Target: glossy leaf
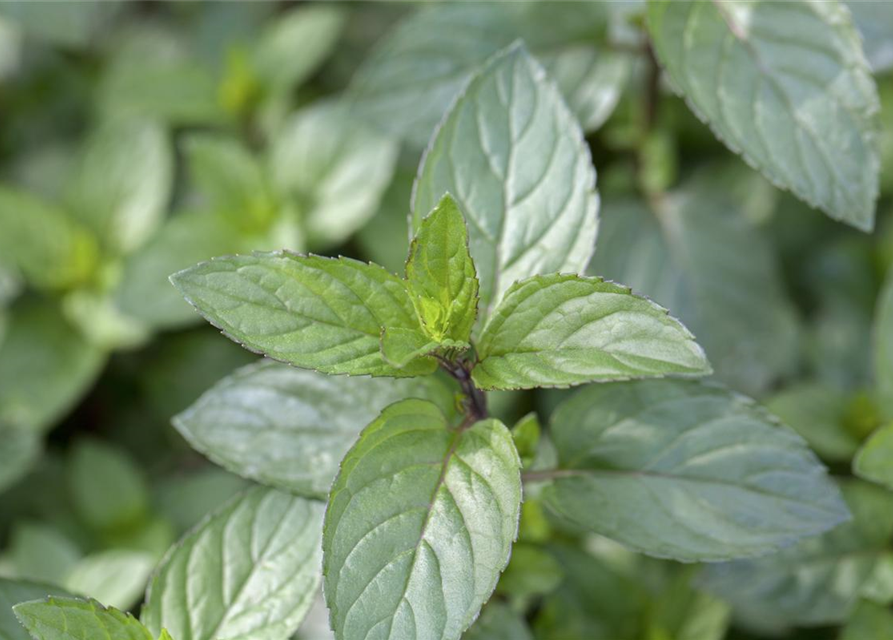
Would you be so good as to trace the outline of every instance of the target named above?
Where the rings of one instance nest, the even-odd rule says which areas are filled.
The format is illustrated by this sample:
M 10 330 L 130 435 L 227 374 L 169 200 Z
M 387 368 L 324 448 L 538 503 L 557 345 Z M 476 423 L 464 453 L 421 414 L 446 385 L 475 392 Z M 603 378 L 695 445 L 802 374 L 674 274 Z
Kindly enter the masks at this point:
M 469 83 L 435 133 L 422 162 L 414 189 L 413 224 L 417 229 L 424 217 L 448 191 L 464 213 L 468 228 L 470 250 L 480 282 L 479 330 L 513 282 L 538 274 L 583 271 L 593 252 L 597 228 L 598 197 L 595 191 L 595 173 L 581 130 L 543 70 L 521 45 L 515 45 L 491 59 Z
M 435 377 L 393 380 L 363 379 L 327 376 L 277 363 L 265 361 L 240 369 L 211 388 L 190 408 L 173 419 L 174 425 L 193 447 L 217 463 L 245 477 L 285 490 L 310 497 L 322 498 L 327 495 L 340 461 L 360 432 L 385 406 L 402 399 L 414 397 L 433 401 L 445 412 L 451 411 L 454 403 L 450 388 Z
M 149 121 L 122 119 L 110 121 L 98 128 L 89 139 L 68 186 L 66 202 L 73 214 L 93 230 L 106 250 L 115 253 L 128 253 L 144 243 L 162 222 L 171 192 L 173 179 L 173 160 L 169 140 L 161 127 Z
M 465 342 L 469 340 L 476 316 L 479 284 L 476 276 L 475 267 L 468 250 L 468 234 L 463 216 L 452 197 L 447 194 L 422 222 L 418 232 L 410 247 L 406 268 L 406 278 L 416 309 L 426 334 L 438 342 L 446 339 Z
M 109 640 L 154 640 L 144 626 L 130 614 L 112 608 L 108 608 L 93 600 L 82 600 L 70 598 L 50 597 L 43 601 L 24 602 L 13 607 L 16 616 L 35 640 L 82 640 L 86 638 L 105 638 Z
M 255 351 L 297 366 L 332 374 L 410 376 L 430 373 L 437 365 L 432 359 L 425 359 L 404 368 L 395 368 L 384 361 L 379 347 L 382 328 L 417 328 L 418 320 L 404 282 L 380 267 L 344 258 L 334 259 L 280 252 L 214 259 L 175 274 L 170 279 L 189 302 L 230 338 Z
M 210 515 L 170 550 L 158 569 L 150 585 L 141 619 L 155 636 L 165 627 L 173 638 L 250 640 L 286 640 L 291 637 L 309 608 L 319 583 L 319 545 L 323 505 L 259 486 L 245 492 Z
M 38 288 L 54 290 L 71 288 L 85 284 L 94 273 L 98 262 L 98 249 L 96 240 L 88 228 L 71 218 L 65 211 L 26 192 L 7 187 L 0 187 L 0 248 L 4 261 L 16 267 L 30 284 Z
M 31 636 L 15 617 L 12 607 L 19 603 L 45 598 L 50 595 L 61 596 L 69 596 L 64 590 L 58 587 L 33 582 L 0 578 L 0 639 L 5 640 L 31 640 Z
M 372 217 L 393 174 L 398 152 L 397 143 L 359 122 L 341 103 L 323 102 L 295 113 L 274 138 L 269 158 L 271 179 L 278 192 L 291 200 L 300 213 L 310 245 L 314 249 L 332 246 L 344 241 Z
M 696 114 L 710 125 L 717 137 L 776 184 L 835 218 L 865 231 L 872 230 L 878 189 L 879 159 L 876 143 L 879 105 L 877 91 L 848 11 L 838 3 L 814 1 L 791 3 L 765 2 L 648 0 L 647 21 L 657 57 Z
M 747 399 L 720 388 L 692 382 L 666 380 L 591 386 L 578 392 L 553 413 L 551 431 L 559 456 L 559 469 L 542 496 L 550 508 L 565 519 L 648 554 L 685 561 L 715 560 L 767 554 L 804 537 L 820 534 L 848 519 L 848 512 L 834 484 L 828 478 L 825 470 L 798 435 L 781 425 Z
M 839 623 L 847 618 L 864 586 L 871 577 L 878 562 L 883 558 L 893 530 L 893 499 L 887 491 L 855 480 L 842 484 L 843 493 L 854 519 L 819 537 L 809 538 L 788 549 L 767 557 L 708 566 L 703 576 L 703 586 L 732 605 L 737 617 L 748 620 L 749 626 L 777 632 L 791 625 L 815 625 Z
M 877 483 L 889 488 L 893 488 L 893 422 L 880 428 L 871 435 L 858 451 L 853 461 L 853 470 L 855 474 L 863 478 Z
M 711 371 L 703 352 L 689 332 L 662 308 L 646 299 L 632 295 L 628 288 L 596 278 L 557 274 L 549 276 L 537 276 L 512 285 L 486 325 L 477 347 L 478 363 L 472 373 L 476 386 L 485 389 L 513 389 L 562 386 L 598 381 L 679 374 L 705 374 Z
M 347 640 L 381 637 L 458 639 L 493 591 L 500 571 L 505 567 L 517 528 L 521 495 L 518 457 L 507 429 L 496 420 L 482 421 L 463 431 L 452 428 L 436 405 L 418 400 L 407 400 L 390 406 L 364 430 L 358 442 L 346 456 L 331 492 L 324 533 L 325 593 L 336 638 Z

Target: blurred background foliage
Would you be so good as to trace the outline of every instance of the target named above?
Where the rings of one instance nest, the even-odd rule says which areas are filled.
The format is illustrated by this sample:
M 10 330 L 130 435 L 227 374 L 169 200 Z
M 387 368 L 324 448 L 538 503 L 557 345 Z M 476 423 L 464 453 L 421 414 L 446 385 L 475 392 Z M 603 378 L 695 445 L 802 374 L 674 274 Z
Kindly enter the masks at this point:
M 869 236 L 837 223 L 776 189 L 727 151 L 661 78 L 643 37 L 640 2 L 463 4 L 259 2 L 228 3 L 0 2 L 0 447 L 0 576 L 30 579 L 123 608 L 138 607 L 150 571 L 169 545 L 208 511 L 248 484 L 192 452 L 169 422 L 218 380 L 256 358 L 205 326 L 166 280 L 169 273 L 217 255 L 281 248 L 374 260 L 398 273 L 408 244 L 406 225 L 414 172 L 429 136 L 472 70 L 490 55 L 521 37 L 549 71 L 588 134 L 602 202 L 598 248 L 590 269 L 651 297 L 685 321 L 705 347 L 721 382 L 762 402 L 806 438 L 843 485 L 854 521 L 770 558 L 701 567 L 654 560 L 556 525 L 531 494 L 524 505 L 520 539 L 496 595 L 469 637 L 557 640 L 708 640 L 724 638 L 878 638 L 893 625 L 893 493 L 851 477 L 851 459 L 862 442 L 893 418 L 893 389 L 883 387 L 893 342 L 893 14 L 887 3 L 851 3 L 881 94 L 883 171 L 876 232 Z M 543 423 L 564 392 L 492 393 L 491 406 L 509 425 L 535 409 Z M 325 608 L 317 607 L 300 632 L 304 639 L 328 638 Z

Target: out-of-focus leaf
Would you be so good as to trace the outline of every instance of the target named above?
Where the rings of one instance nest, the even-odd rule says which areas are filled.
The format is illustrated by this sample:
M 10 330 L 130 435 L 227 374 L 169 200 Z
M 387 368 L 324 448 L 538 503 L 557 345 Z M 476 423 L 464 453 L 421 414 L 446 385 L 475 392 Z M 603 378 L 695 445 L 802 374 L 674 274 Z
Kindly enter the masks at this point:
M 702 584 L 710 591 L 732 604 L 737 618 L 749 627 L 767 630 L 778 630 L 794 625 L 814 625 L 844 622 L 852 609 L 866 580 L 870 578 L 877 562 L 883 557 L 893 531 L 893 496 L 879 487 L 851 480 L 841 486 L 853 519 L 819 537 L 806 539 L 790 548 L 766 557 L 707 566 Z
M 31 636 L 15 617 L 12 607 L 18 603 L 46 598 L 51 595 L 60 596 L 66 596 L 70 595 L 60 587 L 33 582 L 0 578 L 0 640 L 33 640 Z
M 551 431 L 559 456 L 559 466 L 542 495 L 547 506 L 564 519 L 650 555 L 686 561 L 715 560 L 762 555 L 789 545 L 801 538 L 819 535 L 846 520 L 849 514 L 837 488 L 802 439 L 748 399 L 718 387 L 688 381 L 658 380 L 638 382 L 590 385 L 572 396 L 551 415 Z
M 0 15 L 11 20 L 20 26 L 28 33 L 63 47 L 78 48 L 87 48 L 95 43 L 95 38 L 103 33 L 115 15 L 120 11 L 122 3 L 106 0 L 102 1 L 92 0 L 74 3 L 37 3 L 26 0 L 17 0 L 0 4 Z
M 271 489 L 257 487 L 247 491 L 214 512 L 170 550 L 153 577 L 140 618 L 155 635 L 166 627 L 174 638 L 191 638 L 195 640 L 214 640 L 218 638 L 280 640 L 287 640 L 296 630 L 312 602 L 319 583 L 320 541 L 323 505 Z M 194 558 L 203 558 L 199 569 L 194 564 Z
M 28 193 L 0 185 L 0 254 L 5 262 L 17 268 L 30 284 L 38 288 L 53 289 L 68 289 L 84 284 L 94 273 L 98 263 L 98 249 L 96 239 L 87 228 L 73 219 L 64 211 Z
M 766 407 L 786 424 L 799 433 L 823 459 L 833 462 L 848 462 L 859 448 L 859 441 L 846 427 L 844 423 L 848 406 L 848 395 L 833 387 L 817 382 L 805 382 L 785 389 L 767 400 Z
M 0 423 L 40 430 L 48 428 L 72 406 L 89 386 L 99 372 L 105 360 L 104 353 L 84 340 L 64 319 L 59 309 L 54 304 L 25 300 L 14 305 L 10 311 L 10 320 L 4 341 L 0 346 Z
M 880 408 L 886 418 L 893 419 L 893 268 L 891 268 L 877 302 L 874 324 L 874 347 L 873 351 L 874 359 L 874 374 Z
M 341 460 L 361 430 L 392 402 L 411 397 L 433 400 L 447 415 L 451 413 L 454 402 L 450 389 L 436 377 L 394 380 L 336 377 L 298 369 L 278 363 L 264 361 L 239 370 L 210 389 L 190 408 L 173 419 L 174 425 L 194 447 L 212 460 L 245 477 L 306 496 L 320 498 L 327 495 Z
M 420 146 L 428 140 L 430 133 L 473 72 L 492 55 L 521 38 L 547 68 L 555 70 L 562 92 L 585 125 L 596 128 L 609 113 L 626 73 L 618 70 L 617 56 L 602 50 L 600 46 L 607 28 L 607 10 L 598 3 L 551 2 L 547 4 L 527 3 L 478 2 L 436 5 L 422 8 L 398 25 L 375 49 L 355 78 L 351 91 L 359 113 L 383 128 Z
M 883 607 L 867 601 L 860 601 L 843 628 L 838 640 L 878 640 L 893 637 L 893 614 L 888 607 Z
M 109 606 L 125 610 L 134 606 L 142 595 L 155 563 L 153 555 L 144 551 L 138 551 L 123 549 L 113 549 L 89 555 L 79 560 L 68 574 L 64 582 L 66 588 L 72 593 L 96 599 Z
M 591 273 L 626 284 L 635 292 L 650 297 L 673 313 L 696 335 L 718 377 L 737 390 L 757 396 L 791 368 L 795 354 L 797 325 L 793 307 L 785 295 L 774 256 L 768 243 L 735 209 L 734 203 L 711 188 L 705 176 L 660 201 L 658 210 L 653 212 L 637 201 L 617 201 L 603 212 L 598 248 L 589 269 Z
M 16 578 L 58 584 L 62 584 L 82 556 L 81 550 L 67 537 L 52 527 L 34 522 L 18 522 L 12 531 L 7 552 Z
M 109 532 L 125 530 L 139 523 L 148 514 L 149 502 L 148 488 L 142 471 L 126 453 L 97 440 L 81 440 L 74 446 L 69 466 L 69 484 L 74 505 L 79 515 L 87 525 L 100 532 Z
M 547 550 L 537 545 L 520 542 L 513 544 L 511 559 L 497 585 L 497 593 L 526 605 L 530 598 L 546 595 L 555 590 L 565 577 L 562 567 Z
M 173 159 L 169 141 L 162 128 L 153 122 L 122 118 L 109 121 L 101 125 L 90 137 L 68 185 L 66 202 L 75 216 L 93 229 L 106 250 L 113 253 L 127 253 L 137 248 L 151 236 L 162 221 L 171 192 L 173 177 Z
M 391 273 L 401 273 L 404 269 L 410 241 L 407 225 L 410 209 L 413 182 L 415 178 L 414 169 L 398 168 L 390 184 L 384 193 L 376 213 L 357 233 L 354 238 L 362 251 L 362 255 L 371 261 L 383 266 Z
M 32 467 L 41 453 L 42 446 L 40 434 L 33 429 L 25 427 L 8 425 L 0 423 L 0 492 L 14 484 L 24 476 Z
M 164 479 L 156 489 L 155 501 L 161 514 L 172 522 L 178 532 L 182 533 L 193 527 L 197 523 L 208 513 L 217 509 L 241 491 L 245 490 L 249 483 L 235 475 L 219 468 L 209 466 L 194 473 L 187 475 L 179 475 Z
M 484 607 L 479 617 L 462 637 L 462 640 L 533 640 L 533 636 L 522 616 L 514 612 L 507 606 L 497 601 L 493 601 Z
M 133 348 L 141 345 L 148 339 L 149 333 L 144 323 L 123 313 L 112 297 L 105 293 L 89 289 L 80 289 L 68 293 L 62 298 L 61 308 L 66 317 L 80 332 L 86 340 L 100 349 L 108 351 L 120 348 Z
M 418 228 L 422 219 L 448 191 L 459 204 L 468 225 L 470 250 L 480 282 L 480 303 L 476 331 L 477 335 L 513 282 L 541 274 L 583 272 L 592 254 L 597 230 L 598 196 L 595 190 L 595 173 L 582 133 L 554 86 L 545 79 L 543 70 L 522 45 L 514 45 L 493 58 L 475 75 L 436 131 L 421 164 L 415 186 L 413 208 L 413 228 Z
M 845 7 L 836 2 L 699 2 L 692 0 L 648 0 L 647 23 L 657 57 L 696 114 L 710 125 L 715 134 L 729 147 L 776 184 L 833 217 L 867 232 L 873 228 L 880 162 L 877 147 L 879 101 L 858 34 Z
M 859 450 L 853 461 L 853 469 L 855 474 L 863 478 L 880 484 L 893 490 L 893 422 L 874 432 Z
M 871 0 L 845 0 L 857 28 L 860 33 L 865 54 L 875 74 L 881 74 L 893 68 L 893 40 L 890 36 L 893 31 L 893 7 L 890 3 Z
M 269 160 L 273 183 L 281 195 L 289 197 L 299 212 L 311 247 L 319 249 L 340 243 L 365 224 L 376 211 L 382 196 L 392 177 L 398 150 L 396 142 L 361 124 L 343 103 L 322 102 L 295 113 L 274 138 Z

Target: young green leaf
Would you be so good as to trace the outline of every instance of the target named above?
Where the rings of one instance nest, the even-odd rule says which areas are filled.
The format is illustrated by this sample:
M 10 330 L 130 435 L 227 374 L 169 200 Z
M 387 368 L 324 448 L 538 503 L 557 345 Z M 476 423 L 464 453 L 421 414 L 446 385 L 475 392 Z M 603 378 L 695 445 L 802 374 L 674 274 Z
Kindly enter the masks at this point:
M 151 552 L 128 549 L 109 549 L 86 556 L 77 562 L 65 578 L 64 583 L 67 589 L 73 593 L 94 598 L 111 607 L 126 610 L 132 607 L 141 599 L 157 559 Z
M 45 601 L 24 602 L 13 607 L 16 616 L 35 640 L 77 640 L 105 638 L 107 640 L 154 640 L 145 627 L 130 614 L 106 607 L 94 600 L 84 600 L 69 598 L 48 597 Z
M 402 368 L 415 361 L 437 351 L 440 346 L 439 342 L 425 334 L 421 327 L 416 329 L 396 328 L 383 328 L 381 339 L 381 350 L 382 356 L 387 363 L 397 368 Z M 468 348 L 467 342 L 463 347 Z
M 170 550 L 158 569 L 150 585 L 141 620 L 156 636 L 165 627 L 174 638 L 190 638 L 194 640 L 286 640 L 292 636 L 309 608 L 319 584 L 320 540 L 323 505 L 270 489 L 256 487 L 245 492 L 210 515 Z
M 68 186 L 66 202 L 74 215 L 93 230 L 106 250 L 113 253 L 128 253 L 144 243 L 154 232 L 163 219 L 173 183 L 173 156 L 169 141 L 163 129 L 157 124 L 147 121 L 121 119 L 107 122 L 94 132 L 87 145 Z
M 0 347 L 0 422 L 41 431 L 56 422 L 72 405 L 89 386 L 98 374 L 106 358 L 100 350 L 86 342 L 65 320 L 57 306 L 50 303 L 29 300 L 20 302 L 12 307 L 5 337 Z
M 858 451 L 853 461 L 853 470 L 856 475 L 884 486 L 893 489 L 893 422 L 880 428 L 871 435 Z
M 593 252 L 597 228 L 598 198 L 595 191 L 595 172 L 581 131 L 558 92 L 523 46 L 513 46 L 491 59 L 471 81 L 438 128 L 423 159 L 415 185 L 412 224 L 418 229 L 424 216 L 434 208 L 447 191 L 453 195 L 468 223 L 470 250 L 480 283 L 480 310 L 478 316 L 478 331 L 513 282 L 538 274 L 583 271 Z
M 696 114 L 710 124 L 717 137 L 776 184 L 835 218 L 865 231 L 872 230 L 878 189 L 879 157 L 876 142 L 879 105 L 877 91 L 848 12 L 839 2 L 760 2 L 648 0 L 648 23 L 656 55 Z
M 790 548 L 766 557 L 708 566 L 702 576 L 702 586 L 731 604 L 736 616 L 768 631 L 777 631 L 791 625 L 823 625 L 843 622 L 848 616 L 879 562 L 888 554 L 887 547 L 893 531 L 893 499 L 887 490 L 858 481 L 846 481 L 841 487 L 853 519 L 819 537 L 808 538 Z
M 880 408 L 884 416 L 889 419 L 893 419 L 893 270 L 891 268 L 878 299 L 874 323 L 873 335 L 874 345 L 874 374 Z
M 70 595 L 65 590 L 55 586 L 46 585 L 33 582 L 0 578 L 0 637 L 4 640 L 31 640 L 31 636 L 19 622 L 13 612 L 13 606 L 19 603 L 45 598 L 51 595 L 67 597 Z
M 381 330 L 386 327 L 413 329 L 418 327 L 418 320 L 404 282 L 378 266 L 344 258 L 337 259 L 299 255 L 283 251 L 215 259 L 174 274 L 170 280 L 200 313 L 229 337 L 250 349 L 302 368 L 315 369 L 324 373 L 402 377 L 431 373 L 437 366 L 431 358 L 421 359 L 402 368 L 393 367 L 383 359 L 380 348 Z
M 359 122 L 346 106 L 340 103 L 322 102 L 294 114 L 274 138 L 269 161 L 272 181 L 280 196 L 288 198 L 300 212 L 310 247 L 314 249 L 328 247 L 341 243 L 366 223 L 375 212 L 382 196 L 392 177 L 399 149 L 397 143 Z
M 564 386 L 589 382 L 671 374 L 707 374 L 710 369 L 703 352 L 689 332 L 664 309 L 646 299 L 632 295 L 628 288 L 596 278 L 557 274 L 537 276 L 517 283 L 510 288 L 486 325 L 477 347 L 479 362 L 471 372 L 476 385 L 483 389 L 515 389 Z
M 211 388 L 191 408 L 173 418 L 173 424 L 192 446 L 215 462 L 247 478 L 307 497 L 323 498 L 327 495 L 341 460 L 360 431 L 388 404 L 410 397 L 426 399 L 436 403 L 446 414 L 454 405 L 453 392 L 435 376 L 390 380 L 327 376 L 268 361 L 263 361 L 240 369 Z
M 410 248 L 406 268 L 406 278 L 423 328 L 428 336 L 439 342 L 446 339 L 463 342 L 468 342 L 476 317 L 479 285 L 474 264 L 468 251 L 468 234 L 463 215 L 453 198 L 447 193 L 434 209 L 422 222 Z
M 574 523 L 650 555 L 686 561 L 717 560 L 770 553 L 805 536 L 816 535 L 846 520 L 849 515 L 839 493 L 803 440 L 745 398 L 719 388 L 694 382 L 666 380 L 589 386 L 579 392 L 554 411 L 551 432 L 561 460 L 551 485 L 544 488 L 543 498 L 553 511 Z
M 344 460 L 331 492 L 323 536 L 325 593 L 337 639 L 356 640 L 371 637 L 389 637 L 458 640 L 493 591 L 500 571 L 505 567 L 518 524 L 521 493 L 518 457 L 507 429 L 496 420 L 481 421 L 465 431 L 453 429 L 436 405 L 420 400 L 406 400 L 389 406 L 368 426 Z
M 98 264 L 98 248 L 96 240 L 90 230 L 72 218 L 64 211 L 28 193 L 0 185 L 0 253 L 5 261 L 20 270 L 25 279 L 36 288 L 53 290 L 73 288 L 85 284 L 93 275 Z

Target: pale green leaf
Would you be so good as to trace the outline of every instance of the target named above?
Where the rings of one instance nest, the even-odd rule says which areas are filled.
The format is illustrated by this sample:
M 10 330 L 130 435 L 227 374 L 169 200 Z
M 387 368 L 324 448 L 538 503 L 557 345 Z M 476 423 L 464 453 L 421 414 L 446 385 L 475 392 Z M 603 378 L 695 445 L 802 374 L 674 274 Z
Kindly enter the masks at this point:
M 66 289 L 84 285 L 93 275 L 98 265 L 98 249 L 96 240 L 88 229 L 73 219 L 64 211 L 28 193 L 0 185 L 0 254 L 5 262 L 17 268 L 28 282 L 37 288 L 52 289 Z
M 377 266 L 345 258 L 335 259 L 280 252 L 214 259 L 173 275 L 170 280 L 200 313 L 229 337 L 250 349 L 293 365 L 332 374 L 410 376 L 431 373 L 437 363 L 428 357 L 401 369 L 385 363 L 380 352 L 380 333 L 384 327 L 418 328 L 418 320 L 404 282 Z
M 860 601 L 856 607 L 853 613 L 842 629 L 838 640 L 880 640 L 893 637 L 893 614 L 888 607 L 883 607 L 867 601 Z
M 128 258 L 116 295 L 116 302 L 123 311 L 154 328 L 171 328 L 193 323 L 199 319 L 191 307 L 169 281 L 170 274 L 218 255 L 227 255 L 264 248 L 261 240 L 251 241 L 223 218 L 209 212 L 197 213 L 190 212 L 174 216 L 165 223 L 149 242 Z
M 776 184 L 835 218 L 868 232 L 873 227 L 875 203 L 878 193 L 879 156 L 876 145 L 879 104 L 877 91 L 848 11 L 840 3 L 819 1 L 791 2 L 716 0 L 709 2 L 666 0 L 649 0 L 647 21 L 657 57 L 696 114 L 710 125 L 718 138 Z
M 96 599 L 108 606 L 126 610 L 134 606 L 141 598 L 157 559 L 149 552 L 126 549 L 110 549 L 89 555 L 79 560 L 65 578 L 64 585 L 72 593 Z
M 817 382 L 805 382 L 787 388 L 765 401 L 767 409 L 800 434 L 821 457 L 831 462 L 849 462 L 859 447 L 859 439 L 847 429 L 844 422 L 849 405 L 848 394 L 836 388 Z
M 551 432 L 559 454 L 559 469 L 542 495 L 548 506 L 563 518 L 650 555 L 686 561 L 716 560 L 765 554 L 791 544 L 802 537 L 816 535 L 846 520 L 849 515 L 839 493 L 803 440 L 749 400 L 718 387 L 692 382 L 667 380 L 589 386 L 575 394 L 553 413 Z
M 156 123 L 132 119 L 115 119 L 102 124 L 90 137 L 68 185 L 66 202 L 73 214 L 94 231 L 105 249 L 113 253 L 128 253 L 144 243 L 154 232 L 163 219 L 171 192 L 173 179 L 173 156 L 170 143 L 164 130 Z
M 479 617 L 462 637 L 465 640 L 533 640 L 533 636 L 522 616 L 514 612 L 505 604 L 494 601 L 486 606 Z
M 258 487 L 245 492 L 210 515 L 171 549 L 157 570 L 149 588 L 141 619 L 155 636 L 165 627 L 174 638 L 200 640 L 286 640 L 291 637 L 310 606 L 319 583 L 320 543 L 323 505 L 274 490 Z
M 57 306 L 46 302 L 22 301 L 11 308 L 8 328 L 0 348 L 0 422 L 38 430 L 46 429 L 66 413 L 97 376 L 105 360 L 105 356 L 100 350 L 86 342 L 65 320 Z
M 853 460 L 853 470 L 856 475 L 884 486 L 893 489 L 893 422 L 876 430 L 863 444 Z
M 61 596 L 69 596 L 64 590 L 58 587 L 26 581 L 12 580 L 0 578 L 0 640 L 31 640 L 31 637 L 15 616 L 12 607 L 19 603 L 45 598 L 50 595 Z
M 777 379 L 791 370 L 796 354 L 797 327 L 795 310 L 785 294 L 781 271 L 770 244 L 739 211 L 741 201 L 710 185 L 720 177 L 710 172 L 656 201 L 657 210 L 635 200 L 616 199 L 602 210 L 598 246 L 588 272 L 623 283 L 672 311 L 697 337 L 720 380 L 739 391 L 758 397 Z
M 582 273 L 593 252 L 597 228 L 598 197 L 595 191 L 595 172 L 582 133 L 554 86 L 522 46 L 515 45 L 492 59 L 475 75 L 434 134 L 419 171 L 414 192 L 413 223 L 416 228 L 447 191 L 456 199 L 468 225 L 470 251 L 480 280 L 478 331 L 513 282 L 538 274 L 561 272 Z
M 886 418 L 893 419 L 893 269 L 891 269 L 877 301 L 874 324 L 874 343 L 873 354 L 874 374 L 880 408 Z
M 410 247 L 406 268 L 406 277 L 422 326 L 427 334 L 439 342 L 445 339 L 464 342 L 469 340 L 476 319 L 478 284 L 475 268 L 468 250 L 468 234 L 463 216 L 452 197 L 446 194 L 430 214 L 421 223 L 419 229 Z
M 450 412 L 454 404 L 453 394 L 448 386 L 435 377 L 392 380 L 328 376 L 267 361 L 263 361 L 240 369 L 211 388 L 190 408 L 173 419 L 174 425 L 193 447 L 217 463 L 245 477 L 305 496 L 322 498 L 327 495 L 340 461 L 362 429 L 388 405 L 402 399 L 413 397 L 434 401 L 444 412 Z
M 80 549 L 67 537 L 51 526 L 34 522 L 17 522 L 10 536 L 7 554 L 15 577 L 60 585 L 82 556 Z
M 424 145 L 433 129 L 468 79 L 489 57 L 522 38 L 547 68 L 556 70 L 560 89 L 581 120 L 593 129 L 602 123 L 616 102 L 617 79 L 609 69 L 615 64 L 614 56 L 598 44 L 607 27 L 606 9 L 598 3 L 559 2 L 537 3 L 476 2 L 472 3 L 438 4 L 422 8 L 397 25 L 374 50 L 356 76 L 350 91 L 358 112 L 382 128 L 407 139 L 417 146 Z
M 224 216 L 234 227 L 247 233 L 263 231 L 268 228 L 277 212 L 277 204 L 260 163 L 238 139 L 208 134 L 194 134 L 185 141 L 186 161 L 196 186 L 205 199 L 208 207 L 213 213 Z
M 856 481 L 848 481 L 841 486 L 853 519 L 819 537 L 808 538 L 790 548 L 766 557 L 707 566 L 702 581 L 705 588 L 732 604 L 737 618 L 748 626 L 776 632 L 792 625 L 816 625 L 840 623 L 848 617 L 862 588 L 871 577 L 878 562 L 887 553 L 886 548 L 893 533 L 893 497 L 884 489 Z
M 346 16 L 340 7 L 316 4 L 300 6 L 282 15 L 261 35 L 252 56 L 253 68 L 262 84 L 271 92 L 288 91 L 306 80 L 331 53 L 344 26 Z
M 271 180 L 281 195 L 289 197 L 300 213 L 310 245 L 314 248 L 327 247 L 340 243 L 365 224 L 376 211 L 381 198 L 392 177 L 399 149 L 397 143 L 360 123 L 344 105 L 336 102 L 321 102 L 295 113 L 274 137 L 270 157 Z
M 94 600 L 83 600 L 70 598 L 50 597 L 43 601 L 24 602 L 13 607 L 16 616 L 35 640 L 79 640 L 103 638 L 107 640 L 154 640 L 145 627 L 130 614 L 106 607 Z
M 866 581 L 861 585 L 859 592 L 862 597 L 873 602 L 889 606 L 893 603 L 893 551 L 885 551 L 875 561 L 873 570 Z
M 387 637 L 457 640 L 477 615 L 495 587 L 500 571 L 505 567 L 517 529 L 521 494 L 519 461 L 508 430 L 496 420 L 482 421 L 465 430 L 452 429 L 439 408 L 422 400 L 407 400 L 389 406 L 368 426 L 344 460 L 331 492 L 324 533 L 325 593 L 337 639 L 344 640 Z
M 17 482 L 30 470 L 41 454 L 42 446 L 41 438 L 38 432 L 31 428 L 9 425 L 0 423 L 0 493 Z
M 479 362 L 471 372 L 476 385 L 484 389 L 515 389 L 571 385 L 589 382 L 676 374 L 705 374 L 711 371 L 703 352 L 689 332 L 664 309 L 646 299 L 632 295 L 628 288 L 599 279 L 572 275 L 555 274 L 550 276 L 536 276 L 513 285 L 486 325 L 477 347 Z
M 98 532 L 121 531 L 138 524 L 148 514 L 149 506 L 148 486 L 141 470 L 126 453 L 98 440 L 84 439 L 75 444 L 69 461 L 68 478 L 74 508 L 83 522 Z

